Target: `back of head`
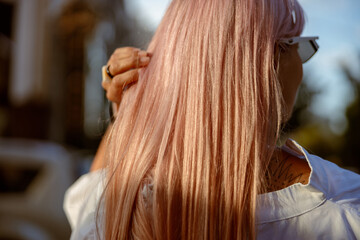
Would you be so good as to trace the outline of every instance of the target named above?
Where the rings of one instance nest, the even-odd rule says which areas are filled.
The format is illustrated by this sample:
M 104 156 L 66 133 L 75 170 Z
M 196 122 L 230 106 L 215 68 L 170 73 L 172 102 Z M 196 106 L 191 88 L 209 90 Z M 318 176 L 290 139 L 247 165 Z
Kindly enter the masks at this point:
M 139 82 L 125 92 L 111 136 L 108 152 L 108 171 L 109 183 L 105 192 L 106 216 L 105 235 L 107 239 L 255 239 L 255 217 L 256 197 L 263 184 L 263 173 L 271 156 L 279 131 L 283 106 L 281 90 L 276 71 L 276 42 L 279 38 L 300 35 L 303 25 L 303 13 L 297 1 L 287 0 L 174 0 L 170 5 L 148 49 L 153 55 L 150 65 L 141 72 Z

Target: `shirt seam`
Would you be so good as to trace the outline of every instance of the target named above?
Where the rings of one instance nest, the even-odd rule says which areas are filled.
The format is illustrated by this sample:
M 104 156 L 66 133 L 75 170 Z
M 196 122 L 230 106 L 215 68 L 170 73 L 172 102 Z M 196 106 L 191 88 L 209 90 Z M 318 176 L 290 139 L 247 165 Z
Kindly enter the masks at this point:
M 325 203 L 327 201 L 337 205 L 338 206 L 343 210 L 346 211 L 350 212 L 351 214 L 355 213 L 357 217 L 360 217 L 360 215 L 357 211 L 357 209 L 352 206 L 342 204 L 334 200 L 330 199 L 327 199 L 326 196 L 324 200 L 323 200 L 318 204 L 312 208 L 298 214 L 294 215 L 287 216 L 282 218 L 272 219 L 267 221 L 263 221 L 258 223 L 256 223 L 256 225 L 260 225 L 269 223 L 281 221 L 286 220 L 293 218 L 298 217 L 307 213 L 319 207 Z
M 256 225 L 260 225 L 269 223 L 281 221 L 286 220 L 293 218 L 298 217 L 307 213 L 308 213 L 324 204 L 324 203 L 329 200 L 325 197 L 323 200 L 313 207 L 309 209 L 305 210 L 300 213 L 299 213 L 292 215 L 280 218 L 273 219 L 265 221 L 263 221 L 256 223 Z

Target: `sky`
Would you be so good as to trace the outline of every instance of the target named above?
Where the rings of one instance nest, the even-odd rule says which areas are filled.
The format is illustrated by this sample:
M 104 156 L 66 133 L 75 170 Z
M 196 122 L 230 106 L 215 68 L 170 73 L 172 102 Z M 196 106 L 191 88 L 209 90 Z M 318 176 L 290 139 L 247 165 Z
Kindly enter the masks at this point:
M 318 42 L 320 46 L 319 52 L 308 62 L 304 66 L 304 73 L 308 78 L 309 81 L 305 83 L 311 88 L 320 92 L 311 107 L 311 111 L 317 115 L 328 119 L 331 127 L 336 132 L 340 133 L 345 130 L 346 124 L 344 113 L 346 106 L 352 101 L 354 94 L 351 88 L 347 82 L 339 66 L 340 61 L 347 63 L 356 75 L 360 76 L 360 0 L 299 0 L 305 11 L 307 22 L 302 36 L 319 36 Z M 126 0 L 126 8 L 129 13 L 136 18 L 149 30 L 155 30 L 163 15 L 170 1 L 171 0 Z
M 347 83 L 339 65 L 340 62 L 346 62 L 356 76 L 360 76 L 360 0 L 298 0 L 306 12 L 307 22 L 303 35 L 317 35 L 320 37 L 319 42 L 320 47 L 319 51 L 309 63 L 304 65 L 304 71 L 311 75 L 310 82 L 306 83 L 311 87 L 322 92 L 315 101 L 312 107 L 312 112 L 329 119 L 333 126 L 333 130 L 341 132 L 346 125 L 344 122 L 344 111 L 347 104 L 352 101 L 354 94 L 351 88 Z

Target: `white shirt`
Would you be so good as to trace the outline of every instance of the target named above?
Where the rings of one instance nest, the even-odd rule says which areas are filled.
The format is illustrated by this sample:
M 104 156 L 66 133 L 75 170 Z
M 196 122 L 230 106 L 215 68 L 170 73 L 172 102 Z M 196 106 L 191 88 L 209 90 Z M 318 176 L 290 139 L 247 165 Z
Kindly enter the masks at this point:
M 293 140 L 292 145 L 296 147 L 307 161 L 311 169 L 309 183 L 305 185 L 298 183 L 277 191 L 263 194 L 258 196 L 256 217 L 257 239 L 289 239 L 293 240 L 300 239 L 360 239 L 360 175 L 341 168 L 334 164 L 309 153 Z M 64 208 L 73 231 L 71 239 L 97 239 L 95 220 L 99 205 L 99 220 L 103 213 L 103 204 L 98 205 L 104 187 L 105 171 L 100 170 L 83 176 L 70 187 L 65 196 Z M 102 235 L 101 223 L 99 221 L 99 234 Z

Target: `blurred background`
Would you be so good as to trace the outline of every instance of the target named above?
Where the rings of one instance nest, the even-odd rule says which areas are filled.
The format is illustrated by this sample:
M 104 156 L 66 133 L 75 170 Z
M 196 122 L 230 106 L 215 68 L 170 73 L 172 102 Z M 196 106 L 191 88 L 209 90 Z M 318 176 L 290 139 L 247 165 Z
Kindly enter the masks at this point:
M 97 147 L 109 121 L 107 100 L 101 86 L 101 74 L 100 70 L 116 47 L 133 46 L 145 49 L 170 0 L 0 0 L 0 239 L 69 239 L 70 229 L 62 209 L 62 203 L 65 190 L 71 183 L 88 170 Z M 292 137 L 311 152 L 356 172 L 360 169 L 360 70 L 360 0 L 299 0 L 307 14 L 307 24 L 303 35 L 320 37 L 320 49 L 316 56 L 304 65 L 304 79 L 293 116 L 285 128 L 284 137 Z

